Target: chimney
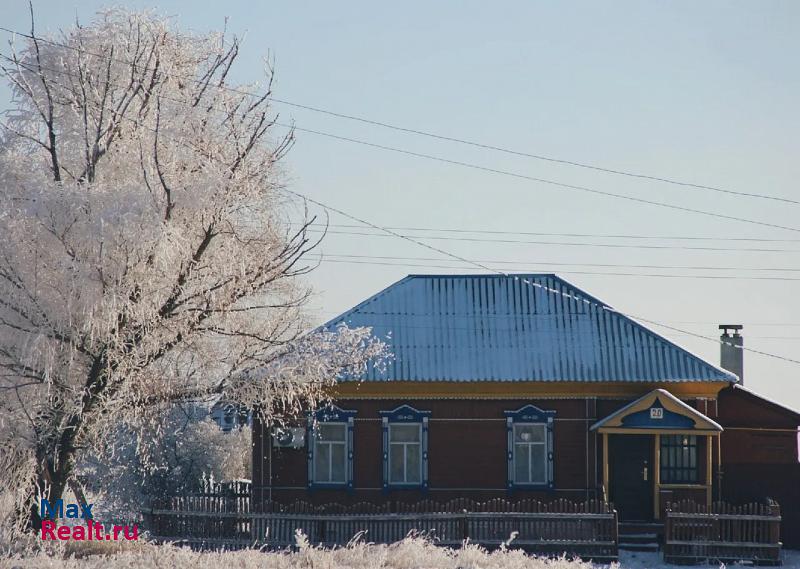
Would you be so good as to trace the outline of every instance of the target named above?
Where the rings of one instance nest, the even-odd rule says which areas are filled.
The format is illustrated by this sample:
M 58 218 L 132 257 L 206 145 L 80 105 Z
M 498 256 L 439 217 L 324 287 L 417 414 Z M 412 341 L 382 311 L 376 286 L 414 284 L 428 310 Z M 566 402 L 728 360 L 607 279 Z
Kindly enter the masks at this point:
M 743 325 L 735 324 L 720 324 L 719 329 L 723 331 L 720 337 L 721 347 L 721 366 L 722 368 L 735 374 L 739 377 L 739 385 L 743 385 L 743 338 L 740 332 L 743 328 Z

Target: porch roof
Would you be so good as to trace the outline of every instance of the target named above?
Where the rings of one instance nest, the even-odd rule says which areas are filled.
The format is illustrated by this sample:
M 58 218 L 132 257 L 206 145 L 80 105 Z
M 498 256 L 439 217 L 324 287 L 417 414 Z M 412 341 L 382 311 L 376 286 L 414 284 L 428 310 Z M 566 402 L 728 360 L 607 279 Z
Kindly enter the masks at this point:
M 720 433 L 724 428 L 705 415 L 679 399 L 664 389 L 656 389 L 625 406 L 591 426 L 590 430 L 602 432 L 636 433 L 649 432 L 692 432 L 708 434 Z

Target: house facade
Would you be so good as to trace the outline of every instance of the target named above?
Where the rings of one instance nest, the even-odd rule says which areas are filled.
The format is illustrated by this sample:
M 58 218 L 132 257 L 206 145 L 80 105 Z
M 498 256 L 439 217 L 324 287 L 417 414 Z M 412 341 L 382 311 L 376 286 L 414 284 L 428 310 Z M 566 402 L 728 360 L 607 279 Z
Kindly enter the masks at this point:
M 257 501 L 366 502 L 385 504 L 466 497 L 481 501 L 501 497 L 537 498 L 542 500 L 602 498 L 612 501 L 623 521 L 653 521 L 662 518 L 666 502 L 688 498 L 704 503 L 723 498 L 726 454 L 737 456 L 727 441 L 726 424 L 739 420 L 744 430 L 774 420 L 788 431 L 800 425 L 800 415 L 779 406 L 736 417 L 721 406 L 725 399 L 744 405 L 732 391 L 738 376 L 700 358 L 553 274 L 527 275 L 414 275 L 404 278 L 324 325 L 333 330 L 337 325 L 368 326 L 389 345 L 394 356 L 385 367 L 368 369 L 362 377 L 339 382 L 332 405 L 281 430 L 255 422 L 253 466 L 254 497 Z M 795 432 L 793 455 L 785 460 L 797 462 L 797 436 Z M 790 447 L 788 435 L 779 442 Z

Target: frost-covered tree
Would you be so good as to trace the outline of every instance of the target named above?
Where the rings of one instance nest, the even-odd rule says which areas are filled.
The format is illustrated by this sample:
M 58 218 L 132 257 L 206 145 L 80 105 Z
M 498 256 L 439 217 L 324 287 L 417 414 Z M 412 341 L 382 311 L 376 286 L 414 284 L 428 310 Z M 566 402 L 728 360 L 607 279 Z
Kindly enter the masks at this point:
M 85 490 L 88 498 L 95 503 L 94 511 L 102 518 L 109 515 L 113 519 L 129 519 L 143 509 L 152 507 L 155 502 L 179 495 L 195 493 L 204 488 L 203 479 L 226 482 L 251 478 L 251 428 L 245 425 L 226 432 L 209 416 L 208 405 L 177 404 L 163 414 L 157 429 L 145 427 L 146 444 L 127 428 L 121 426 L 115 438 L 115 456 L 111 457 L 104 453 L 86 457 L 79 465 L 76 476 Z
M 179 32 L 170 22 L 145 13 L 102 12 L 90 26 L 76 26 L 54 38 L 23 38 L 4 55 L 2 72 L 13 88 L 12 108 L 0 120 L 0 488 L 15 492 L 22 518 L 38 528 L 37 495 L 56 500 L 70 484 L 82 453 L 113 450 L 113 435 L 120 426 L 157 425 L 161 406 L 218 395 L 270 417 L 290 413 L 320 400 L 339 373 L 353 373 L 383 357 L 384 345 L 363 328 L 309 334 L 301 312 L 309 293 L 297 279 L 310 268 L 303 256 L 316 245 L 306 232 L 311 221 L 303 208 L 283 194 L 280 162 L 292 143 L 292 135 L 277 136 L 269 102 L 271 72 L 265 85 L 231 86 L 230 77 L 240 44 L 224 34 L 196 35 Z

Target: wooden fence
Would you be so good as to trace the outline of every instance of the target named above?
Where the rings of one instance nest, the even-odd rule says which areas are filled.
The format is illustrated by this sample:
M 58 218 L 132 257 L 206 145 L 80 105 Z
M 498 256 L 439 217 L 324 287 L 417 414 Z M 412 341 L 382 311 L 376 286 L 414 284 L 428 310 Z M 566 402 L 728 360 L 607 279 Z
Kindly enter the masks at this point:
M 367 542 L 390 543 L 401 540 L 410 534 L 421 534 L 441 545 L 458 546 L 466 540 L 491 548 L 504 543 L 527 550 L 545 553 L 567 554 L 596 559 L 616 559 L 618 551 L 617 514 L 607 503 L 595 500 L 578 503 L 562 500 L 545 503 L 532 500 L 513 501 L 498 499 L 482 502 L 460 499 L 442 503 L 429 500 L 414 503 L 378 504 L 361 503 L 350 505 L 335 504 L 315 505 L 300 501 L 288 504 L 270 503 L 261 512 L 230 512 L 218 503 L 195 501 L 184 498 L 174 503 L 184 509 L 153 509 L 148 516 L 150 531 L 158 540 L 183 542 L 198 547 L 241 547 L 253 545 L 265 545 L 272 548 L 283 548 L 295 545 L 296 530 L 301 530 L 312 544 L 324 546 L 345 545 L 358 535 Z M 211 504 L 210 512 L 196 507 Z
M 689 500 L 668 504 L 666 512 L 664 557 L 666 562 L 679 563 L 713 561 L 733 562 L 743 560 L 765 565 L 780 565 L 780 532 L 781 518 L 779 505 L 771 500 L 766 503 L 753 503 L 737 506 L 722 502 L 714 503 L 710 509 L 703 505 Z

